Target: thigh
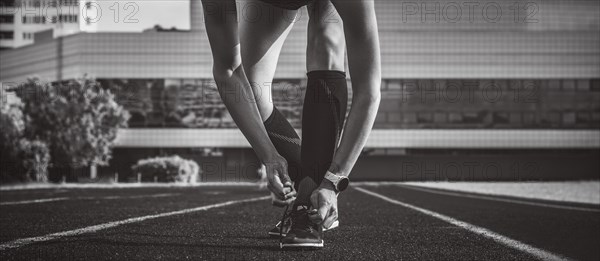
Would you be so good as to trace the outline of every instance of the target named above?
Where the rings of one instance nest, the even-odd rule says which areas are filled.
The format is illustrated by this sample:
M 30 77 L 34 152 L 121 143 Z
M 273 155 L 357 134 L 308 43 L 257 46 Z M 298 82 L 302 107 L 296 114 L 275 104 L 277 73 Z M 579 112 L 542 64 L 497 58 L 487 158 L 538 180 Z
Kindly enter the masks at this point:
M 342 20 L 330 0 L 317 0 L 307 6 L 308 12 L 310 19 L 308 24 L 307 47 L 306 57 L 307 71 L 330 70 L 345 71 L 345 43 Z
M 234 70 L 241 65 L 240 43 L 239 39 L 237 18 L 234 11 L 232 14 L 231 10 L 235 10 L 236 6 L 235 0 L 202 0 L 205 24 L 210 45 L 215 69 L 220 70 Z
M 271 114 L 273 106 L 271 96 L 271 87 L 281 49 L 286 38 L 293 25 L 297 11 L 279 8 L 270 5 L 258 0 L 242 0 L 239 6 L 241 13 L 239 18 L 240 24 L 240 35 L 242 62 L 244 69 L 253 89 L 258 105 L 261 116 L 265 119 Z

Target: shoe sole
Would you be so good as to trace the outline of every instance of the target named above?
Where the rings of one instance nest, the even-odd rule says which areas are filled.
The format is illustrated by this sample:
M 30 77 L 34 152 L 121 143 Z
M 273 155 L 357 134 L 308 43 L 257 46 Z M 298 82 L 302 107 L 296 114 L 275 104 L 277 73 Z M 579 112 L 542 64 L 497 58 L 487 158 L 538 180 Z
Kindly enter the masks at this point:
M 285 243 L 280 243 L 280 247 L 281 249 L 286 248 L 323 248 L 324 244 L 323 240 L 320 241 L 322 242 L 316 243 L 296 243 L 292 244 L 288 243 L 284 244 Z
M 324 232 L 332 230 L 339 227 L 339 221 L 335 220 L 330 227 L 323 230 Z M 282 233 L 281 236 L 279 232 L 273 232 L 269 231 L 268 234 L 269 236 L 274 237 L 284 237 L 288 234 L 286 233 Z
M 284 237 L 288 234 L 285 233 L 282 233 L 281 236 L 279 232 L 268 232 L 268 235 L 274 237 Z

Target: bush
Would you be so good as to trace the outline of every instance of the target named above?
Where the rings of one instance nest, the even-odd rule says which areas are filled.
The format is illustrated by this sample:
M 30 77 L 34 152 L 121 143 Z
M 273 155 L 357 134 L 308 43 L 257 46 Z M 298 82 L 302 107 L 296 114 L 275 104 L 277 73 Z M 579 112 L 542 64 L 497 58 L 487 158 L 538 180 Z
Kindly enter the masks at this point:
M 48 181 L 47 168 L 50 162 L 50 157 L 47 144 L 38 140 L 33 141 L 23 138 L 23 133 L 25 126 L 20 105 L 15 104 L 5 105 L 0 108 L 0 150 L 1 180 L 11 182 L 18 181 L 31 182 L 29 181 L 44 182 Z
M 21 108 L 17 105 L 9 105 L 5 104 L 0 107 L 0 179 L 3 181 L 17 181 L 20 179 L 20 175 L 25 171 L 19 162 L 18 157 L 18 141 L 22 138 L 24 127 L 24 123 Z
M 151 182 L 155 180 L 155 176 L 158 182 L 194 183 L 196 183 L 199 179 L 199 174 L 200 170 L 198 164 L 192 160 L 187 160 L 177 156 L 173 156 L 169 157 L 159 157 L 139 160 L 136 165 L 132 166 L 133 173 L 141 174 L 141 181 Z
M 40 140 L 48 144 L 53 166 L 63 168 L 67 167 L 74 168 L 88 166 L 92 164 L 107 165 L 111 155 L 111 146 L 116 137 L 117 129 L 127 127 L 128 112 L 115 102 L 115 95 L 109 90 L 102 89 L 93 79 L 84 78 L 60 83 L 44 84 L 36 79 L 31 79 L 14 90 L 24 104 L 23 111 L 26 117 L 24 136 L 30 140 Z M 37 143 L 34 147 L 40 149 Z
M 16 104 L 4 105 L 0 106 L 0 146 L 13 146 L 15 141 L 18 141 L 18 138 L 22 136 L 25 127 L 24 125 L 23 114 L 20 106 Z
M 19 157 L 25 170 L 22 180 L 28 182 L 32 181 L 41 182 L 48 182 L 47 168 L 50 162 L 50 155 L 48 147 L 45 142 L 39 141 L 30 141 L 25 139 L 21 139 L 19 143 Z

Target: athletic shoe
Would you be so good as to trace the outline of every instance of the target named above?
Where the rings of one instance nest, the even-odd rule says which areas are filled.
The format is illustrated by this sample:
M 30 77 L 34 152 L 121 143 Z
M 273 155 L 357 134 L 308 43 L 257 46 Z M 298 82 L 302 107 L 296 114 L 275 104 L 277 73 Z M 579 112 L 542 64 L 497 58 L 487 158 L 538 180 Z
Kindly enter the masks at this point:
M 286 212 L 284 215 L 284 223 L 283 221 L 284 226 L 282 230 L 281 227 L 282 222 L 280 220 L 269 232 L 268 230 L 268 235 L 275 238 L 285 237 L 290 230 L 291 228 L 291 215 L 290 217 L 291 212 Z M 339 221 L 335 220 L 331 225 L 330 227 L 323 227 L 323 232 L 329 231 L 339 227 Z
M 312 222 L 309 217 L 309 207 L 306 205 L 295 205 L 291 214 L 292 224 L 290 230 L 285 237 L 281 239 L 280 246 L 282 248 L 322 248 L 324 243 L 322 237 L 322 233 L 319 225 Z
M 283 221 L 279 221 L 268 233 L 269 236 L 278 238 L 283 237 L 285 237 L 289 231 L 291 227 L 291 221 L 292 223 L 291 216 L 291 211 L 289 212 L 285 211 Z M 282 225 L 283 223 L 283 227 L 282 229 Z

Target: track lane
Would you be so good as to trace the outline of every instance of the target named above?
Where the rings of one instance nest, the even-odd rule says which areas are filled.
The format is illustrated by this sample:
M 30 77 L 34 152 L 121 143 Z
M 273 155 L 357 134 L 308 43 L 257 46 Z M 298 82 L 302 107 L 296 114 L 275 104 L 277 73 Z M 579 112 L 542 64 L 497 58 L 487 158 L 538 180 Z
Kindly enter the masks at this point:
M 70 199 L 69 200 L 20 205 L 0 205 L 0 243 L 11 241 L 20 238 L 32 237 L 65 231 L 98 224 L 140 216 L 172 211 L 242 198 L 247 198 L 266 195 L 266 191 L 260 191 L 254 188 L 223 187 L 198 187 L 196 188 L 165 188 L 141 189 L 135 188 L 107 190 L 70 190 L 60 194 Z M 147 198 L 138 196 L 156 195 L 173 194 L 175 196 Z M 12 201 L 13 198 L 3 197 L 2 201 Z M 14 198 L 23 198 L 20 194 Z M 112 197 L 120 197 L 115 199 L 109 199 Z
M 0 251 L 1 251 L 23 247 L 31 244 L 47 242 L 62 238 L 75 236 L 92 233 L 107 229 L 113 228 L 124 225 L 142 222 L 148 220 L 179 215 L 208 210 L 213 208 L 217 208 L 242 203 L 265 200 L 271 198 L 268 196 L 262 196 L 253 198 L 228 201 L 215 204 L 192 208 L 185 209 L 163 213 L 153 215 L 149 215 L 131 218 L 123 220 L 114 221 L 96 225 L 55 233 L 35 237 L 23 238 L 0 244 Z
M 314 259 L 321 260 L 358 259 L 381 260 L 449 260 L 523 260 L 532 259 L 529 255 L 504 246 L 486 238 L 457 228 L 439 220 L 405 208 L 394 207 L 384 201 L 376 200 L 351 188 L 347 193 L 340 194 L 341 227 L 325 234 L 325 248 L 317 251 L 281 251 L 278 247 L 278 241 L 268 237 L 267 232 L 279 218 L 282 210 L 269 206 L 268 202 L 255 202 L 225 207 L 208 211 L 161 218 L 121 226 L 84 235 L 61 238 L 54 241 L 29 245 L 22 248 L 0 252 L 0 257 L 4 260 L 21 259 L 35 259 L 41 257 L 52 257 L 58 259 L 123 259 L 127 260 L 174 259 L 228 259 L 261 260 L 270 259 L 301 260 Z
M 413 205 L 491 230 L 499 234 L 566 257 L 582 260 L 600 260 L 600 249 L 596 246 L 600 245 L 600 213 L 596 212 L 581 211 L 573 209 L 550 208 L 542 206 L 529 205 L 491 200 L 483 198 L 466 197 L 460 195 L 433 193 L 423 190 L 417 190 L 396 185 L 363 187 L 393 199 Z
M 469 223 L 425 209 L 403 202 L 401 202 L 378 193 L 362 188 L 355 188 L 364 193 L 396 205 L 416 211 L 443 221 L 468 231 L 495 241 L 503 245 L 528 254 L 541 260 L 554 261 L 570 260 L 567 258 L 535 247 L 511 238 L 501 235 L 483 227 L 479 227 Z
M 591 212 L 600 212 L 600 205 L 588 204 L 580 203 L 576 202 L 554 201 L 527 198 L 511 197 L 500 195 L 494 195 L 474 193 L 459 191 L 455 191 L 444 189 L 429 188 L 409 185 L 399 185 L 398 186 L 410 189 L 445 195 L 474 198 L 511 203 L 528 205 L 549 208 L 554 208 L 568 210 L 573 210 Z

